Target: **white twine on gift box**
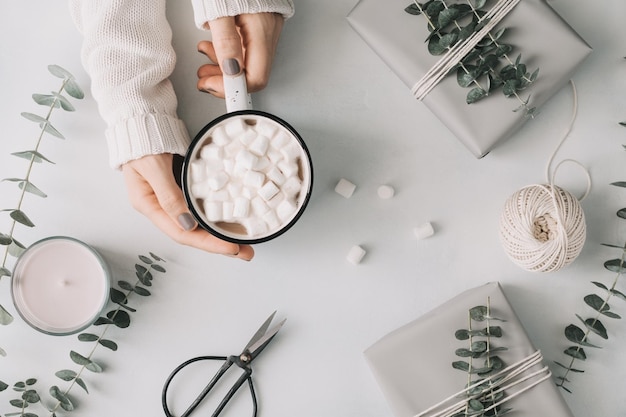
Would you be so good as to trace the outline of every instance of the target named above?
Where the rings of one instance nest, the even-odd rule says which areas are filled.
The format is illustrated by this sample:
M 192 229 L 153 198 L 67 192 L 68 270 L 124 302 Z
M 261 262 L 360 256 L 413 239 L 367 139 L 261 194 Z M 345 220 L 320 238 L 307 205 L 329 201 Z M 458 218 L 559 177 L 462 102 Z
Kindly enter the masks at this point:
M 520 385 L 528 381 L 532 380 L 529 384 L 510 394 L 506 394 L 498 401 L 483 410 L 483 413 L 495 408 L 518 396 L 551 377 L 551 372 L 547 366 L 526 374 L 523 374 L 533 367 L 542 363 L 543 358 L 539 350 L 532 354 L 492 375 L 488 376 L 441 401 L 441 402 L 414 416 L 415 417 L 451 417 L 466 409 L 470 400 L 478 398 L 486 394 L 495 398 L 495 395 Z M 461 395 L 464 398 L 441 410 L 437 411 L 440 407 L 444 406 L 451 401 L 459 398 Z M 486 386 L 480 392 L 470 395 L 468 395 L 475 387 Z
M 467 38 L 458 42 L 447 51 L 440 59 L 413 87 L 411 91 L 418 100 L 423 100 L 434 87 L 475 47 L 521 0 L 500 0 L 484 17 L 480 18 L 480 22 L 486 21 L 487 22 L 479 31 L 475 32 Z
M 591 187 L 591 178 L 589 172 L 580 162 L 570 159 L 565 159 L 558 163 L 551 172 L 551 166 L 558 151 L 571 131 L 577 114 L 577 97 L 575 85 L 571 82 L 573 93 L 573 113 L 568 128 L 549 159 L 546 169 L 547 184 L 537 184 L 524 187 L 512 195 L 506 202 L 500 218 L 500 239 L 507 255 L 515 264 L 528 271 L 537 272 L 549 272 L 558 270 L 574 261 L 582 250 L 586 237 L 586 228 L 584 212 L 580 203 L 589 194 Z M 574 163 L 584 170 L 587 182 L 584 194 L 578 199 L 570 193 L 554 184 L 557 171 L 565 163 Z

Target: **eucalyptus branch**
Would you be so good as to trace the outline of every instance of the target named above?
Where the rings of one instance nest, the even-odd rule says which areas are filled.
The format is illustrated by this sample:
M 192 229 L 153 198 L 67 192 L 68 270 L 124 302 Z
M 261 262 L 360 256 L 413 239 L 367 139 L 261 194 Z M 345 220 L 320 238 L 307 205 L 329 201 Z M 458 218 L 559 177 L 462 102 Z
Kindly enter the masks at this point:
M 130 312 L 136 312 L 136 310 L 128 305 L 129 297 L 133 294 L 146 297 L 152 295 L 146 287 L 152 286 L 153 272 L 166 272 L 159 262 L 164 262 L 163 259 L 150 252 L 150 256 L 139 256 L 141 263 L 135 264 L 136 283 L 132 284 L 127 281 L 121 280 L 117 283 L 121 289 L 111 288 L 110 299 L 117 307 L 108 312 L 105 317 L 99 317 L 93 326 L 104 326 L 99 335 L 92 333 L 82 333 L 78 335 L 78 340 L 84 342 L 95 342 L 86 357 L 72 350 L 70 354 L 71 360 L 80 367 L 77 371 L 63 369 L 55 373 L 56 376 L 70 384 L 62 391 L 57 385 L 50 387 L 49 393 L 57 401 L 49 410 L 54 417 L 60 408 L 67 412 L 72 411 L 76 408 L 69 394 L 75 385 L 80 386 L 88 395 L 89 391 L 86 384 L 82 377 L 85 370 L 97 373 L 103 372 L 103 367 L 93 360 L 93 356 L 98 346 L 103 346 L 113 351 L 117 350 L 118 346 L 113 340 L 105 339 L 106 332 L 113 326 L 123 329 L 129 327 L 131 322 Z
M 600 282 L 592 281 L 595 286 L 607 292 L 604 299 L 596 294 L 589 294 L 584 297 L 584 302 L 595 311 L 595 316 L 585 319 L 576 313 L 576 316 L 582 324 L 585 330 L 574 324 L 570 324 L 564 329 L 565 337 L 575 345 L 566 348 L 563 353 L 569 357 L 569 363 L 564 364 L 555 360 L 555 364 L 564 370 L 562 375 L 556 376 L 557 386 L 570 393 L 573 391 L 565 385 L 571 382 L 568 378 L 572 373 L 581 373 L 585 371 L 575 366 L 576 361 L 584 361 L 588 358 L 585 348 L 600 348 L 596 344 L 589 341 L 590 336 L 594 334 L 606 340 L 609 338 L 607 329 L 600 319 L 602 318 L 621 319 L 621 316 L 612 311 L 609 303 L 614 297 L 626 301 L 626 294 L 618 290 L 617 286 L 620 279 L 626 272 L 626 243 L 622 246 L 607 244 L 602 245 L 622 250 L 621 257 L 604 262 L 604 268 L 616 274 L 610 287 Z M 617 211 L 617 217 L 626 218 L 626 207 Z M 619 187 L 626 187 L 626 182 L 617 182 L 610 184 Z
M 487 305 L 474 307 L 468 311 L 468 328 L 456 330 L 455 335 L 456 340 L 467 340 L 470 347 L 456 349 L 455 354 L 460 357 L 468 359 L 453 362 L 452 367 L 467 373 L 467 380 L 465 393 L 467 397 L 464 410 L 454 415 L 456 417 L 474 416 L 478 417 L 487 416 L 502 416 L 512 410 L 508 408 L 502 408 L 499 402 L 505 395 L 503 391 L 498 391 L 491 376 L 504 368 L 504 363 L 496 353 L 507 350 L 507 347 L 493 347 L 492 338 L 498 338 L 502 336 L 502 330 L 500 326 L 492 326 L 491 321 L 505 321 L 491 316 L 490 301 L 489 297 Z M 477 329 L 473 327 L 473 322 L 485 322 L 485 327 Z M 484 359 L 482 366 L 474 361 L 480 358 Z
M 0 212 L 7 212 L 11 218 L 8 233 L 0 233 L 0 246 L 4 246 L 0 268 L 0 278 L 12 276 L 8 264 L 9 256 L 17 257 L 25 250 L 26 246 L 17 240 L 14 235 L 17 223 L 30 228 L 35 226 L 23 210 L 23 204 L 27 193 L 43 198 L 48 196 L 31 182 L 31 176 L 34 164 L 44 162 L 53 163 L 40 152 L 42 140 L 46 134 L 62 139 L 65 137 L 51 124 L 51 119 L 54 109 L 60 109 L 71 112 L 75 110 L 73 106 L 64 93 L 76 99 L 84 99 L 84 93 L 71 73 L 56 65 L 49 65 L 48 70 L 54 76 L 63 80 L 61 86 L 57 91 L 50 94 L 33 94 L 32 98 L 38 104 L 48 108 L 45 117 L 26 112 L 20 113 L 24 118 L 39 125 L 40 129 L 36 140 L 34 149 L 11 153 L 14 156 L 28 160 L 25 177 L 21 178 L 5 178 L 0 181 L 16 183 L 20 190 L 16 206 L 12 208 L 1 208 Z M 0 305 L 0 325 L 6 325 L 12 322 L 13 318 L 7 310 Z M 0 355 L 6 355 L 5 351 L 0 348 Z
M 505 96 L 515 98 L 521 105 L 513 111 L 525 110 L 526 117 L 535 117 L 537 110 L 528 106 L 531 97 L 524 99 L 519 94 L 537 79 L 538 69 L 531 73 L 527 72 L 527 66 L 521 62 L 521 54 L 513 61 L 508 54 L 513 50 L 513 46 L 499 42 L 507 28 L 503 28 L 494 34 L 490 32 L 457 65 L 457 83 L 464 88 L 472 87 L 465 98 L 468 105 L 483 99 L 496 89 L 501 89 Z M 448 5 L 445 0 L 429 0 L 422 4 L 415 0 L 404 9 L 408 14 L 425 16 L 430 34 L 427 39 L 429 54 L 434 55 L 442 55 L 458 43 L 468 38 L 481 29 L 487 22 L 485 7 L 487 0 L 467 0 L 467 4 L 460 3 Z M 504 60 L 505 65 L 500 68 L 499 61 Z M 481 84 L 480 79 L 484 79 L 486 87 Z

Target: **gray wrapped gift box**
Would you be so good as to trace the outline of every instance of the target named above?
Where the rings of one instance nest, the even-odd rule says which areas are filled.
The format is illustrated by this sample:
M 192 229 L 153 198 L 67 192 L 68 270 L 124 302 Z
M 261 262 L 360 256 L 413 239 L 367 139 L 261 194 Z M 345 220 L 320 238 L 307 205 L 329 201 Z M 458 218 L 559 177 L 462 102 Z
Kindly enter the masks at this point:
M 543 0 L 522 0 L 494 30 L 504 27 L 508 29 L 504 41 L 515 47 L 510 56 L 515 59 L 520 52 L 531 73 L 538 68 L 539 74 L 537 80 L 523 92 L 525 98 L 530 94 L 529 107 L 540 107 L 570 80 L 575 70 L 591 52 L 590 46 Z M 412 0 L 360 0 L 347 16 L 349 24 L 410 89 L 440 58 L 429 54 L 425 42 L 428 35 L 427 25 L 424 17 L 411 15 L 403 11 Z M 464 103 L 469 89 L 459 87 L 454 75 L 447 77 L 422 101 L 477 158 L 483 157 L 499 142 L 509 137 L 528 120 L 523 111 L 513 112 L 519 105 L 518 100 L 504 97 L 501 91 L 494 92 L 491 96 L 471 105 Z
M 465 347 L 464 342 L 456 339 L 454 334 L 457 329 L 468 329 L 468 310 L 473 307 L 486 304 L 489 297 L 492 316 L 508 320 L 498 324 L 502 329 L 503 336 L 494 340 L 494 344 L 509 348 L 499 355 L 507 366 L 527 357 L 536 351 L 498 283 L 492 282 L 464 292 L 421 317 L 399 328 L 383 337 L 364 352 L 366 360 L 395 417 L 412 417 L 463 389 L 467 379 L 465 372 L 452 368 L 451 363 L 460 359 L 455 354 L 455 349 Z M 505 406 L 514 409 L 512 415 L 523 417 L 573 417 L 552 377 L 551 377 L 508 401 Z

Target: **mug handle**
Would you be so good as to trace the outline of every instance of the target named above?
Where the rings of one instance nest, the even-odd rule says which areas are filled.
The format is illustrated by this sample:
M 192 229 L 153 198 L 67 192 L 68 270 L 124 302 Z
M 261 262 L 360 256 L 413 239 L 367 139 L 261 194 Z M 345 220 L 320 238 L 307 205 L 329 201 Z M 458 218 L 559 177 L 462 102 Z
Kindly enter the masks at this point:
M 244 71 L 242 73 L 234 77 L 224 76 L 224 83 L 226 106 L 227 113 L 243 110 L 252 110 L 252 104 L 251 97 L 247 90 L 247 85 Z

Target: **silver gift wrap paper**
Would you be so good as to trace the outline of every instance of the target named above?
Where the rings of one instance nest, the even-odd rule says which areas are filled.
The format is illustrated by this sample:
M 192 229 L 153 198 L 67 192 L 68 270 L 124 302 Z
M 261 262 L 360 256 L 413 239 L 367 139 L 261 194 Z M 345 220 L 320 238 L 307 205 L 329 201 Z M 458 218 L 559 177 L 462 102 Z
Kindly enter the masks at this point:
M 451 362 L 462 359 L 455 355 L 456 348 L 468 348 L 468 341 L 458 340 L 454 337 L 455 330 L 468 328 L 468 312 L 471 307 L 486 305 L 489 298 L 492 316 L 507 320 L 503 323 L 491 321 L 490 325 L 499 325 L 502 329 L 502 338 L 492 338 L 493 346 L 501 346 L 509 349 L 498 354 L 507 366 L 525 358 L 536 351 L 497 281 L 491 282 L 464 292 L 417 319 L 387 334 L 363 352 L 365 358 L 395 417 L 411 417 L 416 415 L 463 389 L 467 381 L 467 373 L 453 368 Z M 504 407 L 513 409 L 512 415 L 520 417 L 573 417 L 552 376 L 507 402 Z
M 539 108 L 571 79 L 576 69 L 593 50 L 544 0 L 522 0 L 495 28 L 493 33 L 505 26 L 507 31 L 501 41 L 515 47 L 509 55 L 513 62 L 520 53 L 530 73 L 539 68 L 538 79 L 520 94 L 524 100 L 530 95 L 529 107 Z M 414 16 L 403 11 L 412 0 L 360 0 L 347 16 L 349 24 L 390 68 L 410 90 L 440 58 L 429 54 L 425 41 L 428 35 L 426 19 L 422 15 Z M 530 119 L 521 111 L 513 112 L 521 104 L 517 99 L 504 97 L 501 90 L 494 91 L 490 96 L 469 106 L 465 101 L 469 89 L 457 85 L 456 74 L 450 74 L 422 101 L 468 149 L 477 158 L 483 157 L 500 142 L 508 138 Z

